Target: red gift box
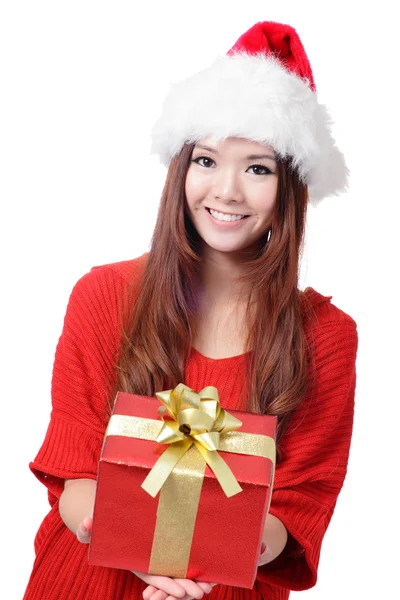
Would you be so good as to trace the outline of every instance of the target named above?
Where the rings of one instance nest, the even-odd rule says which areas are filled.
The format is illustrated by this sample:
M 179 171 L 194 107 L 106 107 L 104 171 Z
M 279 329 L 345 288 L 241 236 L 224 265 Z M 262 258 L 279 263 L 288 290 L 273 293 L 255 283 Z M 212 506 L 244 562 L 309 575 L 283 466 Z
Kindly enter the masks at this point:
M 212 469 L 206 463 L 195 444 L 180 458 L 154 499 L 142 486 L 146 478 L 165 451 L 173 446 L 157 442 L 156 438 L 163 425 L 159 415 L 160 402 L 154 398 L 119 392 L 117 396 L 112 416 L 106 433 L 99 465 L 92 534 L 89 555 L 89 564 L 218 583 L 252 589 L 255 580 L 265 519 L 269 509 L 274 479 L 277 417 L 229 410 L 228 415 L 236 417 L 242 424 L 236 432 L 221 434 L 221 446 L 217 452 L 227 465 L 243 490 L 228 498 Z

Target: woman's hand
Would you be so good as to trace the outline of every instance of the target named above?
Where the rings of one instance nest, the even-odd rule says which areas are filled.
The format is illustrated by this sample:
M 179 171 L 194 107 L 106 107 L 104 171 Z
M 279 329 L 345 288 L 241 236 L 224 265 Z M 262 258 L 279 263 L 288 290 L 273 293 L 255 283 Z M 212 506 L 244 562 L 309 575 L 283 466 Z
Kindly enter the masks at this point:
M 216 584 L 194 581 L 186 579 L 172 579 L 167 577 L 155 576 L 135 572 L 136 575 L 149 584 L 143 593 L 143 600 L 191 600 L 192 598 L 201 599 L 204 594 L 208 594 Z M 262 541 L 258 565 L 260 566 L 268 563 L 272 559 L 270 547 Z M 182 596 L 182 589 L 186 593 Z M 179 589 L 175 584 L 179 584 Z
M 81 543 L 85 543 L 86 544 L 90 543 L 91 538 L 92 526 L 93 519 L 91 517 L 87 517 L 79 524 L 76 532 L 77 538 Z
M 266 564 L 272 560 L 271 549 L 264 543 L 266 542 L 262 542 L 261 547 L 261 549 L 258 562 L 258 566 L 262 566 L 262 565 Z
M 64 489 L 60 497 L 58 506 L 61 519 L 71 532 L 76 535 L 79 541 L 86 544 L 90 542 L 92 527 L 92 521 L 96 491 L 96 481 L 91 479 L 83 478 L 77 478 L 79 479 L 65 480 L 64 485 Z
M 189 579 L 177 579 L 138 572 L 133 573 L 148 584 L 143 594 L 144 600 L 164 600 L 168 598 L 168 600 L 188 600 L 193 598 L 198 600 L 202 599 L 204 594 L 210 593 L 214 584 L 193 581 Z M 85 517 L 78 527 L 76 532 L 77 538 L 80 542 L 86 544 L 90 543 L 92 530 L 93 519 L 90 517 Z
M 134 574 L 150 585 L 143 592 L 143 600 L 189 600 L 193 599 L 201 600 L 204 594 L 210 593 L 214 584 L 203 582 L 194 581 L 189 579 L 184 579 L 172 578 L 161 576 L 151 575 L 139 572 L 134 572 Z

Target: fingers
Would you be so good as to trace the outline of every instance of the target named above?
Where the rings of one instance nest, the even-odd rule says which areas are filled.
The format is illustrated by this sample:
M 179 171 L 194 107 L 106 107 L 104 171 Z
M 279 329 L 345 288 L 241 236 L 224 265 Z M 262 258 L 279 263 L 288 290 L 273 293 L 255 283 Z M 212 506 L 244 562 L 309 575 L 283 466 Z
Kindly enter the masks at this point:
M 92 518 L 90 517 L 86 517 L 79 525 L 76 534 L 79 541 L 86 544 L 90 543 L 92 528 Z
M 210 584 L 203 582 L 199 582 L 195 581 L 203 590 L 205 594 L 208 594 L 216 584 Z M 187 593 L 183 599 L 180 600 L 192 600 L 194 597 L 188 594 Z M 164 598 L 161 600 L 177 600 L 174 596 L 168 596 L 164 599 Z M 152 597 L 148 600 L 160 600 L 160 598 L 158 597 Z
M 134 572 L 134 574 L 151 586 L 154 586 L 157 590 L 161 590 L 169 595 L 174 596 L 180 599 L 186 595 L 185 590 L 176 580 L 167 577 L 154 575 L 150 575 L 145 573 L 139 572 Z M 150 595 L 149 597 L 145 600 L 150 600 Z
M 143 599 L 144 600 L 150 600 L 151 596 L 156 592 L 158 591 L 157 588 L 151 585 L 149 585 L 144 591 L 142 595 Z M 164 591 L 165 597 L 167 597 L 168 593 L 167 595 Z
M 161 590 L 156 590 L 155 593 L 152 594 L 151 599 L 152 600 L 166 600 L 167 597 L 176 600 L 176 598 L 175 596 L 171 596 Z M 183 600 L 186 600 L 186 594 L 184 598 Z
M 209 593 L 207 590 L 207 592 L 196 582 L 192 580 L 188 579 L 174 579 L 185 591 L 187 595 L 192 597 L 198 600 L 202 600 L 204 593 Z M 209 584 L 204 584 L 207 586 Z M 153 600 L 158 600 L 157 598 Z M 211 591 L 211 588 L 208 589 Z
M 213 586 L 209 583 L 196 581 L 197 585 L 202 589 L 205 594 L 209 594 L 211 591 Z
M 143 600 L 201 600 L 205 594 L 209 594 L 215 584 L 204 582 L 200 582 L 187 579 L 175 579 L 162 576 L 151 575 L 143 573 L 135 572 L 133 573 L 149 584 L 142 594 Z
M 186 590 L 185 596 L 181 600 L 190 600 L 193 598 L 199 598 L 201 593 L 203 598 L 203 594 L 209 594 L 214 586 L 218 584 L 197 581 L 195 582 L 189 580 L 179 580 L 179 584 L 183 586 Z M 143 592 L 143 600 L 177 600 L 176 596 L 167 594 L 165 591 L 158 589 L 153 585 L 149 585 Z M 201 592 L 197 591 L 198 596 L 194 596 L 189 593 L 189 590 L 195 591 L 194 582 L 200 588 Z

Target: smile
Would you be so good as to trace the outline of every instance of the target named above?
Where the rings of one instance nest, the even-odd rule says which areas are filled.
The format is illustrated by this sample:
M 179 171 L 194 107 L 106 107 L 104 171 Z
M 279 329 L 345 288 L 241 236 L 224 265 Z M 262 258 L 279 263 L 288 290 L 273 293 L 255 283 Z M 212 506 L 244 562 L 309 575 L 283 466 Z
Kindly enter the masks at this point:
M 223 213 L 207 207 L 207 211 L 216 219 L 222 221 L 227 221 L 229 222 L 242 220 L 248 217 L 250 215 L 243 215 L 227 213 Z

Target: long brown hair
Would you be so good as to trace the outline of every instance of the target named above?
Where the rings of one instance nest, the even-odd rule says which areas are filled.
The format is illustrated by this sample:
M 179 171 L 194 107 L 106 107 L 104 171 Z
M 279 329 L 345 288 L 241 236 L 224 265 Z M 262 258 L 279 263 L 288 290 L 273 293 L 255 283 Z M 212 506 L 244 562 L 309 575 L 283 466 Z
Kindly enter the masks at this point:
M 246 315 L 247 331 L 246 349 L 249 353 L 248 370 L 247 411 L 278 416 L 277 462 L 283 457 L 279 443 L 288 424 L 291 413 L 299 406 L 305 394 L 307 378 L 306 340 L 302 324 L 301 297 L 298 288 L 298 269 L 304 234 L 307 203 L 307 190 L 287 159 L 278 159 L 278 191 L 271 238 L 261 240 L 259 246 L 246 262 L 245 274 L 239 278 L 252 290 Z M 180 153 L 171 162 L 162 194 L 144 277 L 135 298 L 124 332 L 118 366 L 118 377 L 116 388 L 121 391 L 152 396 L 159 390 L 171 388 L 184 381 L 184 369 L 195 331 L 197 298 L 196 289 L 202 262 L 199 237 L 185 211 L 185 181 L 194 145 L 185 145 Z

